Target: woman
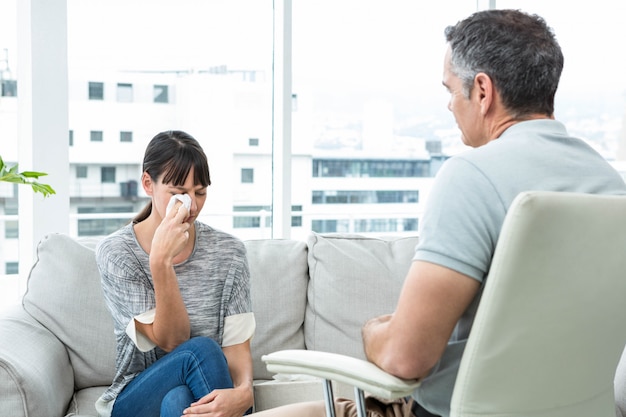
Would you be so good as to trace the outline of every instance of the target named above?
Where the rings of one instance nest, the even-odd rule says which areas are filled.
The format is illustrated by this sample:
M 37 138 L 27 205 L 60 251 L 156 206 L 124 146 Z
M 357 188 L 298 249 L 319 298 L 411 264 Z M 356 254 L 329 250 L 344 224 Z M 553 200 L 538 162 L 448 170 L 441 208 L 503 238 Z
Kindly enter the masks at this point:
M 145 152 L 141 184 L 151 200 L 133 222 L 104 239 L 97 247 L 96 256 L 106 301 L 113 316 L 117 343 L 116 374 L 112 384 L 95 404 L 100 416 L 125 417 L 167 417 L 220 415 L 229 417 L 242 416 L 253 404 L 250 340 L 254 332 L 255 324 L 250 304 L 249 272 L 243 243 L 235 237 L 212 228 L 196 220 L 205 203 L 210 179 L 207 159 L 198 141 L 180 130 L 158 133 L 150 142 Z

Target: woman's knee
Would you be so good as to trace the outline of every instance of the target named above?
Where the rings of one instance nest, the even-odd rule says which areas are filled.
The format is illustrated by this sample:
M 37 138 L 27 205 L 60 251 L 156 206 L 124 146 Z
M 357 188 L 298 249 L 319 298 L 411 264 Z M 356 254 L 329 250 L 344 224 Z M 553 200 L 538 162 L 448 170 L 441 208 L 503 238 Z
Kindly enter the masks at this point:
M 196 337 L 189 340 L 178 347 L 171 353 L 182 360 L 189 376 L 196 368 L 202 371 L 207 375 L 212 375 L 212 378 L 217 378 L 218 375 L 222 375 L 227 379 L 220 383 L 231 384 L 229 370 L 227 361 L 221 347 L 212 339 L 205 337 Z M 216 383 L 219 381 L 212 381 Z
M 221 347 L 212 339 L 208 337 L 193 337 L 177 347 L 173 352 L 178 351 L 185 351 L 207 353 L 211 354 L 216 353 L 222 353 Z

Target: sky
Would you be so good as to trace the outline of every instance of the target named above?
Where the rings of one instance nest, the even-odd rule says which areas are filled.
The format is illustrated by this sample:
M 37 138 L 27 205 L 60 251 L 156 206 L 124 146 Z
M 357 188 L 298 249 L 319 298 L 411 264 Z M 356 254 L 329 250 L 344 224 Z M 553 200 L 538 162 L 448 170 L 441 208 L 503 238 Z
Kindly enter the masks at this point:
M 68 0 L 68 49 L 70 68 L 155 69 L 203 68 L 226 64 L 230 67 L 270 67 L 272 48 L 272 0 Z M 388 84 L 413 88 L 439 88 L 444 47 L 442 29 L 476 10 L 476 0 L 439 0 L 431 2 L 412 0 L 293 0 L 293 60 L 295 81 L 350 82 L 362 86 L 368 85 L 373 77 L 389 76 Z M 518 8 L 542 15 L 555 30 L 567 58 L 561 88 L 577 90 L 626 89 L 626 56 L 623 52 L 623 41 L 626 37 L 626 2 L 619 0 L 570 1 L 550 0 L 496 0 L 498 8 Z M 0 29 L 0 60 L 7 47 L 11 67 L 15 68 L 15 19 L 4 19 Z M 0 16 L 15 15 L 15 0 L 0 0 Z

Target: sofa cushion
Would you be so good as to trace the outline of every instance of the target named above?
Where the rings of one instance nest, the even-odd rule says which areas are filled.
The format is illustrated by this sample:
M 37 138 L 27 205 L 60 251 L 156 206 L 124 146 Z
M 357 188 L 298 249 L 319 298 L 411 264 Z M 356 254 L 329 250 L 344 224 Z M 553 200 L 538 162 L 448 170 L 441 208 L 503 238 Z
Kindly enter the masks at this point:
M 67 351 L 61 342 L 18 305 L 3 310 L 0 322 L 0 417 L 55 416 L 64 415 L 67 405 L 74 391 L 74 381 Z
M 75 386 L 78 389 L 102 385 L 110 385 L 114 375 L 115 365 L 115 341 L 112 318 L 105 305 L 93 247 L 93 241 L 87 240 L 82 244 L 77 240 L 63 234 L 49 234 L 39 244 L 37 250 L 37 259 L 29 274 L 27 291 L 23 299 L 24 308 L 33 317 L 52 332 L 66 346 L 73 369 Z
M 273 374 L 267 371 L 265 365 L 261 360 L 261 356 L 281 349 L 303 349 L 305 345 L 303 329 L 308 279 L 307 250 L 306 243 L 292 240 L 271 240 L 252 240 L 244 242 L 246 246 L 251 278 L 251 288 L 252 308 L 255 315 L 257 327 L 251 346 L 255 379 L 271 379 Z
M 102 386 L 100 387 L 85 388 L 75 392 L 66 412 L 67 416 L 77 417 L 84 416 L 97 416 L 98 414 L 95 407 L 95 403 L 108 387 L 109 386 Z
M 310 280 L 305 321 L 305 341 L 307 349 L 339 353 L 364 359 L 361 335 L 361 327 L 370 318 L 394 311 L 404 279 L 409 269 L 417 242 L 417 237 L 373 238 L 354 235 L 330 234 L 325 235 L 313 234 L 308 237 L 308 256 Z

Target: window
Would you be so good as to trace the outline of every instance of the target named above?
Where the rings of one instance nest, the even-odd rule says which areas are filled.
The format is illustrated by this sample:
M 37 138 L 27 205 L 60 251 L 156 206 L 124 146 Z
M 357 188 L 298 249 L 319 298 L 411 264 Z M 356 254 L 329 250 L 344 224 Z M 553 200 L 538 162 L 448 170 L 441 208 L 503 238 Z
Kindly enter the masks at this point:
M 4 97 L 16 97 L 17 95 L 17 80 L 3 79 L 1 81 L 1 95 Z
M 259 146 L 259 139 L 257 138 L 249 138 L 248 143 L 250 147 L 255 147 Z
M 237 216 L 233 218 L 233 228 L 259 228 L 261 223 L 260 216 Z
M 137 197 L 138 189 L 138 182 L 134 180 L 129 180 L 131 181 L 124 182 L 120 182 L 120 196 L 127 198 L 132 198 Z
M 132 84 L 128 83 L 118 83 L 117 86 L 117 101 L 120 102 L 132 102 L 133 100 L 133 88 Z
M 169 103 L 168 89 L 168 85 L 154 85 L 153 92 L 153 99 L 154 103 Z
M 102 82 L 89 82 L 88 87 L 89 100 L 103 100 L 104 96 L 104 83 Z
M 103 140 L 103 132 L 101 131 L 90 131 L 90 141 L 93 142 L 102 142 Z
M 406 218 L 408 219 L 403 219 L 402 224 L 403 230 L 406 231 L 417 231 L 418 229 L 418 219 L 414 218 Z
M 445 91 L 440 82 L 445 48 L 444 28 L 476 11 L 476 1 L 448 0 L 441 2 L 417 2 L 413 0 L 395 0 L 383 3 L 373 0 L 320 0 L 313 2 L 293 1 L 293 89 L 292 94 L 293 162 L 299 151 L 309 146 L 311 157 L 309 178 L 301 179 L 294 164 L 292 179 L 292 196 L 302 197 L 304 184 L 310 184 L 307 198 L 312 204 L 303 208 L 303 230 L 292 230 L 292 236 L 303 236 L 306 226 L 317 232 L 379 233 L 384 234 L 401 232 L 414 233 L 404 219 L 411 217 L 417 221 L 434 175 L 446 158 L 460 142 L 458 130 L 447 106 Z M 314 15 L 324 20 L 324 31 L 317 30 Z M 333 204 L 331 219 L 326 209 L 325 204 Z M 372 31 L 372 25 L 385 29 Z M 376 205 L 394 205 L 393 209 Z
M 254 170 L 251 168 L 242 168 L 241 171 L 241 183 L 253 183 L 254 181 Z
M 84 165 L 77 165 L 76 168 L 76 178 L 87 178 L 88 176 L 88 167 Z
M 338 232 L 342 225 L 345 232 L 348 229 L 346 221 L 330 220 L 312 220 L 312 231 L 319 233 L 333 233 Z
M 254 215 L 242 215 L 236 214 L 233 218 L 233 228 L 241 229 L 242 228 L 258 228 L 263 227 L 267 228 L 271 227 L 271 206 L 234 206 L 232 210 L 236 213 L 244 212 L 249 213 L 254 213 Z
M 132 142 L 133 140 L 133 132 L 129 131 L 121 131 L 120 134 L 120 142 Z
M 392 190 L 369 191 L 327 190 L 321 191 L 315 189 L 312 193 L 312 204 L 386 204 L 393 203 L 397 204 L 412 203 L 417 203 L 419 200 L 419 190 L 408 190 L 404 191 Z
M 104 183 L 115 183 L 116 181 L 116 168 L 114 167 L 101 167 L 101 182 Z
M 17 262 L 6 262 L 5 265 L 5 274 L 7 275 L 18 274 L 19 272 L 19 263 Z
M 291 98 L 292 110 L 294 112 L 298 111 L 298 98 L 297 94 L 292 94 Z
M 434 176 L 433 170 L 436 174 L 436 169 L 432 169 L 432 165 L 439 167 L 438 158 L 432 158 L 421 160 L 392 160 L 360 159 L 313 159 L 313 177 L 429 177 Z
M 5 220 L 5 238 L 10 239 L 17 239 L 19 236 L 19 225 L 18 221 L 9 220 Z
M 13 192 L 12 194 L 16 197 L 12 198 L 7 198 L 3 201 L 5 202 L 4 213 L 6 215 L 17 215 L 18 213 L 18 200 L 17 196 L 18 190 L 18 186 L 17 184 L 13 184 Z
M 69 145 L 70 147 L 74 146 L 74 132 L 73 130 L 69 130 Z
M 107 235 L 117 230 L 129 222 L 130 218 L 124 217 L 119 218 L 112 218 L 100 219 L 96 218 L 92 219 L 79 219 L 78 224 L 78 236 L 102 236 Z M 115 206 L 113 207 L 78 207 L 77 212 L 81 214 L 115 213 L 133 213 L 133 206 Z

